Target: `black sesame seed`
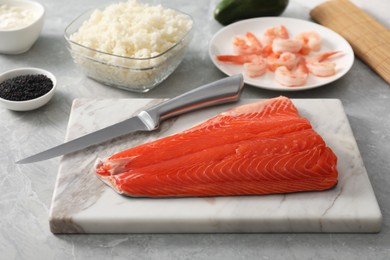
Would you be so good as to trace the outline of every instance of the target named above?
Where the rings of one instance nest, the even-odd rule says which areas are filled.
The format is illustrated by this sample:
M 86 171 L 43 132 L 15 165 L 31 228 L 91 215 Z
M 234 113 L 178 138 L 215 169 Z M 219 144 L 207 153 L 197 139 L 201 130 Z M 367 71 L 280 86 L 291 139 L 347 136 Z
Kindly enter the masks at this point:
M 34 99 L 44 95 L 50 91 L 53 87 L 53 83 L 50 78 L 42 74 L 37 74 L 33 75 L 23 75 L 19 76 L 3 81 L 0 85 L 0 97 L 7 100 L 14 101 L 24 101 Z

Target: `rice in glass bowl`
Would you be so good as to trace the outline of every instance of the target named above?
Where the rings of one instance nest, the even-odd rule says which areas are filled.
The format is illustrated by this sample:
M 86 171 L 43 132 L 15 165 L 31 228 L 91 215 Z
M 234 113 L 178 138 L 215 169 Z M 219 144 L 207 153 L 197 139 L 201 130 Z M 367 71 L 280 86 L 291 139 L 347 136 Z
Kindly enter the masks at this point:
M 77 18 L 65 29 L 65 37 L 68 48 L 75 62 L 87 76 L 104 84 L 136 92 L 147 92 L 159 84 L 165 79 L 176 69 L 183 59 L 192 37 L 193 20 L 191 16 L 173 9 L 165 8 L 160 5 L 152 6 L 138 2 L 134 0 L 112 4 L 102 10 L 96 9 L 88 11 Z

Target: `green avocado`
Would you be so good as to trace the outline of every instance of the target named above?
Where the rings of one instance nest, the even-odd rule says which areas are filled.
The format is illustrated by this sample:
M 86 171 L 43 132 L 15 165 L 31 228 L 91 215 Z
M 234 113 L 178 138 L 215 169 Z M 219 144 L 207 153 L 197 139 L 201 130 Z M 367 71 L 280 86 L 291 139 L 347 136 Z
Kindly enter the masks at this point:
M 214 18 L 223 25 L 227 25 L 236 21 L 246 19 L 257 17 L 270 16 L 277 16 L 283 13 L 287 6 L 289 1 L 287 0 L 223 0 L 218 3 L 214 12 Z

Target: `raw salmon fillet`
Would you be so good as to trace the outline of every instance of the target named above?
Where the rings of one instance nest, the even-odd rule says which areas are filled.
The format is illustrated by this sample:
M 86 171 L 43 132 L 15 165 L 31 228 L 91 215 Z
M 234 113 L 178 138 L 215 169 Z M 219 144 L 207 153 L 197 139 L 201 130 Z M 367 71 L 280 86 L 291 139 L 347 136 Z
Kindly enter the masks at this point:
M 244 195 L 267 194 L 326 190 L 336 185 L 338 174 L 336 165 L 337 157 L 325 143 L 321 136 L 314 131 L 309 121 L 299 115 L 297 109 L 287 97 L 278 97 L 233 108 L 185 131 L 122 151 L 103 160 L 99 160 L 96 165 L 96 173 L 106 183 L 120 194 L 137 197 L 168 197 Z

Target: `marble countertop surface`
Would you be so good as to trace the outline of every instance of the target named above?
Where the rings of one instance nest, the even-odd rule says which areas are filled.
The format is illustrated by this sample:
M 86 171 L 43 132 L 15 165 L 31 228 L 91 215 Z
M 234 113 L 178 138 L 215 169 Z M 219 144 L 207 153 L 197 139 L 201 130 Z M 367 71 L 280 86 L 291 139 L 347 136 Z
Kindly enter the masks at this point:
M 221 27 L 211 16 L 217 0 L 182 1 L 178 0 L 153 0 L 149 2 L 177 8 L 192 15 L 196 24 L 194 38 L 184 61 L 172 75 L 153 91 L 143 94 L 137 94 L 104 86 L 84 76 L 74 64 L 65 46 L 63 30 L 77 15 L 85 10 L 113 2 L 107 0 L 85 1 L 59 1 L 39 0 L 47 7 L 46 20 L 41 36 L 31 50 L 24 54 L 15 56 L 0 55 L 0 71 L 29 66 L 47 69 L 57 76 L 58 91 L 49 104 L 37 110 L 29 112 L 13 112 L 0 107 L 0 215 L 0 259 L 196 259 L 388 259 L 390 252 L 390 176 L 388 172 L 388 162 L 390 135 L 390 90 L 389 85 L 357 58 L 350 72 L 339 80 L 324 87 L 300 92 L 277 92 L 246 86 L 243 94 L 243 98 L 268 98 L 283 95 L 293 98 L 337 98 L 342 101 L 384 218 L 382 231 L 377 234 L 168 234 L 72 235 L 53 235 L 49 229 L 48 216 L 60 159 L 56 158 L 48 161 L 25 165 L 13 164 L 17 159 L 63 142 L 72 102 L 76 98 L 170 98 L 203 84 L 219 79 L 225 76 L 212 64 L 207 52 L 209 40 Z M 352 0 L 388 28 L 390 24 L 390 2 L 383 0 Z M 309 20 L 309 10 L 321 1 L 292 0 L 283 16 Z

